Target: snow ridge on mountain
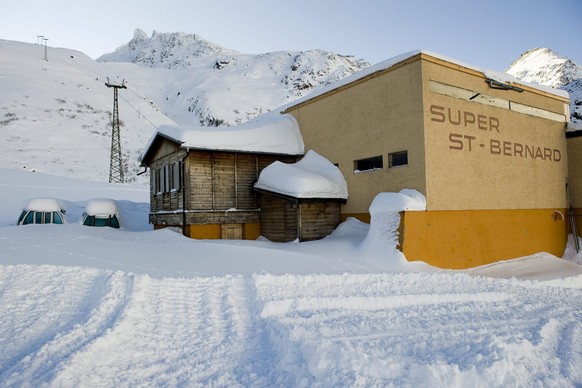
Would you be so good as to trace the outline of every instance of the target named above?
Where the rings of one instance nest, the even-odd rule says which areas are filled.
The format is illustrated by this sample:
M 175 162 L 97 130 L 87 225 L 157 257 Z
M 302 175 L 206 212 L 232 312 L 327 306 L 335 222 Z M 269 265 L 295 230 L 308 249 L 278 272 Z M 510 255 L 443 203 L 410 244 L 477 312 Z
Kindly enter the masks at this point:
M 571 121 L 574 123 L 582 123 L 582 68 L 569 58 L 560 55 L 547 48 L 535 48 L 524 53 L 509 66 L 505 71 L 510 74 L 523 81 L 542 85 L 564 90 L 570 94 L 570 107 Z
M 133 37 L 128 43 L 121 46 L 112 53 L 105 54 L 98 58 L 98 62 L 129 62 L 151 67 L 156 67 L 172 69 L 185 68 L 200 65 L 201 60 L 218 58 L 239 55 L 236 51 L 227 49 L 203 39 L 197 35 L 180 32 L 172 33 L 160 33 L 154 30 L 150 38 L 142 29 L 136 29 Z
M 132 39 L 111 53 L 102 56 L 96 60 L 102 62 L 129 62 L 145 67 L 182 71 L 180 78 L 187 81 L 179 88 L 168 87 L 165 100 L 172 110 L 189 114 L 185 124 L 198 123 L 207 126 L 232 125 L 240 123 L 308 94 L 315 88 L 333 83 L 370 66 L 365 60 L 316 49 L 305 51 L 284 51 L 259 54 L 242 54 L 205 40 L 198 35 L 181 33 L 160 33 L 155 30 L 149 38 L 141 29 L 136 29 Z

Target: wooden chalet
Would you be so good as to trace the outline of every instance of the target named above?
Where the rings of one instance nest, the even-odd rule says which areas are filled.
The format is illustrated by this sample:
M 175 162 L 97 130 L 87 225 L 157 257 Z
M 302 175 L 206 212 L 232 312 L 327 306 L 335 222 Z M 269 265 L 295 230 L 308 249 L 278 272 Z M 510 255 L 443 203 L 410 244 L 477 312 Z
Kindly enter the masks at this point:
M 184 235 L 195 238 L 206 239 L 222 238 L 227 239 L 256 239 L 260 234 L 260 211 L 257 194 L 253 187 L 263 169 L 275 161 L 294 162 L 303 154 L 303 143 L 296 121 L 291 115 L 272 115 L 236 127 L 214 128 L 201 127 L 167 126 L 160 127 L 147 146 L 141 158 L 141 165 L 150 169 L 150 222 L 157 228 L 172 226 L 182 228 Z

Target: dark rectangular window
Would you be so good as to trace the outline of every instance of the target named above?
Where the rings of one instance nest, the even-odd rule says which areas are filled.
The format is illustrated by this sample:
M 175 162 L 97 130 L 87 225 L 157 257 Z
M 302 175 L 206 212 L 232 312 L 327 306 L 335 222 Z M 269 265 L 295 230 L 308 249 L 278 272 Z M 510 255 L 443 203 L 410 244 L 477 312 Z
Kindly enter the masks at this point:
M 180 189 L 180 178 L 181 162 L 178 161 L 170 165 L 170 169 L 171 175 L 170 173 L 171 181 L 171 190 L 174 191 L 179 191 Z
M 153 170 L 154 174 L 153 178 L 154 182 L 154 192 L 155 194 L 159 194 L 163 191 L 162 190 L 161 171 L 162 170 L 158 168 Z
M 379 170 L 383 169 L 383 156 L 376 156 L 370 158 L 362 159 L 354 161 L 354 172 L 359 172 Z
M 407 151 L 398 151 L 400 152 L 396 152 L 388 154 L 389 164 L 389 168 L 408 165 L 408 158 Z
M 170 172 L 169 174 L 170 166 L 168 165 L 164 165 L 162 169 L 163 192 L 165 193 L 170 192 Z

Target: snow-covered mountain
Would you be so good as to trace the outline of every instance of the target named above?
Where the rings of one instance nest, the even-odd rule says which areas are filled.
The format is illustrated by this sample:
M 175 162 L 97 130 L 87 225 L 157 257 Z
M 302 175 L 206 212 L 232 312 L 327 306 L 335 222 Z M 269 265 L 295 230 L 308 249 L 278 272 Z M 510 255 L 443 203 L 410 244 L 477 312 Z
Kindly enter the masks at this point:
M 582 123 L 582 68 L 571 60 L 554 52 L 547 48 L 535 48 L 524 53 L 507 68 L 506 72 L 523 81 L 529 82 L 551 87 L 565 90 L 570 93 L 570 103 L 571 121 Z
M 148 175 L 136 176 L 139 169 L 138 157 L 158 126 L 169 124 L 236 125 L 310 93 L 314 89 L 334 82 L 369 66 L 365 61 L 319 50 L 300 52 L 277 52 L 254 55 L 238 53 L 206 41 L 197 35 L 180 33 L 165 34 L 154 32 L 150 38 L 137 29 L 132 41 L 95 61 L 78 51 L 48 47 L 48 61 L 44 61 L 44 47 L 40 45 L 0 40 L 0 167 L 24 169 L 106 182 L 109 172 L 111 117 L 114 90 L 105 86 L 108 79 L 113 83 L 125 82 L 127 89 L 119 90 L 119 102 L 123 157 L 126 164 L 126 179 L 146 183 Z M 537 49 L 525 53 L 506 70 L 523 80 L 565 89 L 571 93 L 572 120 L 582 123 L 582 80 L 580 67 L 546 49 Z
M 145 69 L 135 65 L 119 64 L 102 64 L 77 51 L 59 48 L 48 48 L 48 61 L 44 61 L 44 47 L 40 45 L 0 40 L 0 144 L 0 167 L 29 170 L 101 181 L 108 181 L 111 138 L 111 116 L 113 105 L 113 89 L 104 86 L 109 76 L 111 83 L 120 83 L 125 78 L 128 89 L 119 91 L 119 108 L 121 121 L 122 155 L 127 170 L 125 174 L 129 181 L 135 180 L 139 168 L 137 159 L 158 125 L 175 124 L 148 97 L 158 84 L 167 75 L 160 69 Z
M 258 115 L 308 94 L 317 87 L 333 83 L 371 65 L 360 59 L 319 50 L 296 52 L 281 51 L 255 55 L 238 53 L 207 41 L 197 35 L 181 33 L 161 33 L 154 31 L 149 38 L 141 29 L 136 29 L 134 37 L 112 53 L 101 56 L 97 62 L 129 62 L 148 67 L 175 70 L 184 82 L 167 86 L 163 104 L 185 123 L 199 123 L 203 125 L 231 125 L 243 122 Z
M 48 61 L 44 61 L 44 47 L 40 45 L 0 40 L 0 132 L 0 166 L 96 180 L 107 180 L 109 172 L 111 117 L 114 91 L 104 85 L 109 78 L 112 84 L 124 82 L 127 88 L 119 90 L 119 104 L 123 155 L 126 165 L 126 179 L 146 182 L 147 176 L 137 177 L 139 156 L 157 127 L 166 124 L 235 125 L 301 97 L 320 85 L 326 85 L 368 66 L 364 61 L 322 51 L 269 53 L 258 55 L 243 55 L 207 42 L 195 35 L 154 33 L 150 39 L 138 30 L 131 42 L 97 62 L 80 52 L 59 48 L 48 48 Z

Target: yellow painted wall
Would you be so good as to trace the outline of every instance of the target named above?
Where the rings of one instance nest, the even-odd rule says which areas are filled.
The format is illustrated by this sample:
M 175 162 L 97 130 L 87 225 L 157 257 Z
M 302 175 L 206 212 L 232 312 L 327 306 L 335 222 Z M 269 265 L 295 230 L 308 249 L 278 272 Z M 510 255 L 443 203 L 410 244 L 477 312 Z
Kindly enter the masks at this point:
M 413 58 L 405 64 L 398 65 L 365 81 L 359 81 L 322 97 L 297 106 L 288 111 L 298 120 L 306 149 L 312 149 L 338 165 L 346 180 L 349 190 L 349 199 L 346 205 L 342 206 L 342 213 L 366 213 L 370 204 L 378 192 L 398 191 L 402 188 L 414 188 L 424 192 L 425 182 L 425 168 L 424 155 L 421 68 L 419 58 Z M 385 164 L 383 170 L 354 173 L 354 161 L 382 155 Z M 408 166 L 388 168 L 388 153 L 408 150 Z
M 420 260 L 435 266 L 454 269 L 467 268 L 491 263 L 496 261 L 511 259 L 544 251 L 559 257 L 563 256 L 567 235 L 567 220 L 563 219 L 564 209 L 537 209 L 533 210 L 493 210 L 402 212 L 404 237 L 400 237 L 403 252 L 409 261 Z
M 425 98 L 424 117 L 425 121 L 426 183 L 427 210 L 527 209 L 566 208 L 565 182 L 568 168 L 565 133 L 564 98 L 526 90 L 521 93 L 510 90 L 494 90 L 486 83 L 483 74 L 434 60 L 427 60 L 423 62 L 423 86 Z M 507 101 L 507 108 L 489 105 L 478 99 L 469 100 L 431 91 L 431 81 L 444 85 L 449 85 Z M 562 116 L 561 122 L 517 112 L 510 107 L 520 104 L 546 110 L 548 115 Z
M 199 239 L 220 239 L 220 224 L 190 224 L 192 225 L 187 225 L 186 230 L 187 235 L 192 238 Z
M 582 236 L 582 208 L 574 208 L 575 220 L 578 236 Z M 569 233 L 573 233 L 571 229 L 572 229 L 569 224 Z
M 221 239 L 221 224 L 192 224 L 187 226 L 186 232 L 189 237 L 199 239 Z M 244 239 L 249 240 L 256 240 L 260 235 L 260 223 L 248 223 L 243 225 L 244 235 Z
M 248 224 L 244 224 L 244 239 L 247 240 L 256 240 L 259 236 L 260 238 L 260 223 L 246 223 Z

